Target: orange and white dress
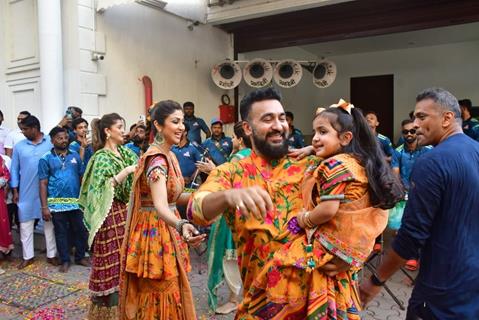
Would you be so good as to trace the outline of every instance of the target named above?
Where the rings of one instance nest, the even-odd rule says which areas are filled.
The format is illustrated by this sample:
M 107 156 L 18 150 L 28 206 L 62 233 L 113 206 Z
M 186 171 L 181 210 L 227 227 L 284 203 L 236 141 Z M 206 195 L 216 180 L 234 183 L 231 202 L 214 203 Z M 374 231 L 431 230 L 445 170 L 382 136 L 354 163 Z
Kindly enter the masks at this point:
M 175 203 L 183 190 L 184 183 L 176 157 L 168 150 L 164 150 L 163 146 L 152 145 L 139 161 L 134 180 L 134 187 L 130 204 L 127 226 L 127 232 L 122 250 L 122 268 L 120 288 L 120 319 L 166 319 L 170 320 L 196 319 L 191 291 L 186 273 L 191 270 L 188 247 L 176 230 L 165 223 L 158 214 L 154 206 L 149 186 L 150 181 L 157 181 L 161 175 L 166 176 L 169 207 L 180 218 Z

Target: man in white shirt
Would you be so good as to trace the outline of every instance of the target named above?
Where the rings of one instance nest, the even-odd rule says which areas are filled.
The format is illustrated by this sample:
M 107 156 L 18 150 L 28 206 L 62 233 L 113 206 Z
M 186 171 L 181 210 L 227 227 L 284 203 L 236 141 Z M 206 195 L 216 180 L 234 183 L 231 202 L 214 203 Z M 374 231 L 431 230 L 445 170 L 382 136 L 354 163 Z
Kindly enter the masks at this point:
M 12 158 L 13 150 L 14 145 L 20 141 L 24 140 L 26 138 L 25 137 L 19 127 L 17 130 L 11 130 L 7 136 L 6 136 L 4 144 L 5 154 L 11 158 Z M 21 111 L 17 117 L 17 125 L 19 125 L 22 120 L 27 117 L 31 115 L 30 112 L 26 111 Z
M 0 155 L 4 155 L 5 153 L 4 146 L 5 140 L 10 131 L 11 130 L 7 128 L 2 125 L 4 118 L 2 111 L 0 109 Z

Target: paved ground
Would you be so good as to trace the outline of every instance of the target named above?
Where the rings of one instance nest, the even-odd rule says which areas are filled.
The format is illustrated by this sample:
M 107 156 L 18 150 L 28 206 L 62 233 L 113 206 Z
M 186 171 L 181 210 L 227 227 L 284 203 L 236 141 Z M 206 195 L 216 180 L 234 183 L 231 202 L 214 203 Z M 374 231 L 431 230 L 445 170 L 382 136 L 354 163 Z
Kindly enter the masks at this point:
M 16 266 L 19 262 L 20 251 L 16 248 L 14 261 L 4 262 L 0 265 L 7 272 L 0 276 L 0 319 L 4 320 L 23 319 L 50 320 L 69 319 L 85 319 L 87 307 L 89 303 L 87 285 L 89 268 L 74 265 L 66 275 L 57 272 L 58 268 L 47 264 L 42 253 L 36 252 L 37 262 L 21 271 L 17 270 Z M 226 320 L 233 319 L 234 315 L 222 316 L 215 315 L 208 312 L 207 296 L 205 288 L 207 267 L 205 255 L 199 257 L 192 251 L 193 270 L 190 275 L 190 279 L 198 315 L 201 320 L 210 319 Z M 383 288 L 380 296 L 376 298 L 364 312 L 364 319 L 391 320 L 404 319 L 405 315 Z M 404 275 L 398 273 L 388 283 L 392 291 L 406 304 L 412 288 L 404 280 Z M 220 302 L 228 298 L 226 289 L 222 287 L 219 292 Z

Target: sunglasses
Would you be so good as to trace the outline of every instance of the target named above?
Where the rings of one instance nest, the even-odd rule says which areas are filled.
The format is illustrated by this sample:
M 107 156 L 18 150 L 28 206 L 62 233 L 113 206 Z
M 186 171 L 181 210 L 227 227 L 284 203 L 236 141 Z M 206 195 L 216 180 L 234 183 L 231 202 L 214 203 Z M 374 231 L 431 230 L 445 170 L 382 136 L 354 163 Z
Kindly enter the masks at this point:
M 402 130 L 402 134 L 407 135 L 409 133 L 414 135 L 415 133 L 416 135 L 416 129 L 411 129 L 409 130 Z

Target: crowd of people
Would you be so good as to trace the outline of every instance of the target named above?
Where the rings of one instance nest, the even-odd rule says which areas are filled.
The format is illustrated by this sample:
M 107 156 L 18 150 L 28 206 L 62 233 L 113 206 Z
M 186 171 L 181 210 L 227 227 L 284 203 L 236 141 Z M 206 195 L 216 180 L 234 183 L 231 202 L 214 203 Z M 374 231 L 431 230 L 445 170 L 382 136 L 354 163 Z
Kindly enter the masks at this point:
M 387 137 L 379 133 L 378 115 L 370 111 L 364 112 L 343 100 L 326 108 L 318 108 L 312 116 L 313 137 L 311 145 L 306 145 L 302 132 L 293 126 L 294 114 L 284 110 L 279 92 L 272 87 L 252 91 L 242 99 L 239 109 L 241 120 L 234 125 L 232 137 L 225 136 L 223 120 L 214 117 L 208 126 L 204 120 L 196 116 L 194 102 L 161 101 L 152 106 L 147 117 L 132 125 L 127 133 L 125 120 L 116 113 L 107 114 L 89 124 L 79 107 L 69 107 L 63 119 L 47 135 L 43 133 L 38 118 L 24 110 L 17 117 L 18 129 L 10 130 L 2 126 L 3 116 L 0 111 L 0 253 L 7 260 L 13 248 L 12 229 L 19 231 L 23 258 L 17 268 L 22 269 L 34 263 L 34 229 L 44 230 L 47 261 L 67 273 L 72 262 L 91 268 L 89 287 L 92 296 L 88 319 L 192 319 L 196 319 L 194 302 L 187 274 L 191 269 L 189 249 L 207 245 L 208 265 L 208 302 L 212 310 L 223 315 L 236 311 L 236 319 L 359 319 L 361 310 L 379 291 L 386 280 L 402 265 L 420 270 L 408 309 L 408 319 L 476 319 L 479 315 L 479 263 L 479 251 L 468 245 L 479 239 L 479 220 L 475 214 L 479 199 L 476 191 L 479 184 L 479 122 L 472 117 L 472 102 L 467 99 L 458 101 L 449 91 L 436 88 L 426 89 L 417 96 L 415 109 L 401 124 L 401 137 L 396 148 Z M 387 225 L 398 233 L 377 273 L 359 283 L 358 274 L 373 250 L 382 250 L 379 239 Z M 231 294 L 225 305 L 218 305 L 217 289 L 225 281 Z

